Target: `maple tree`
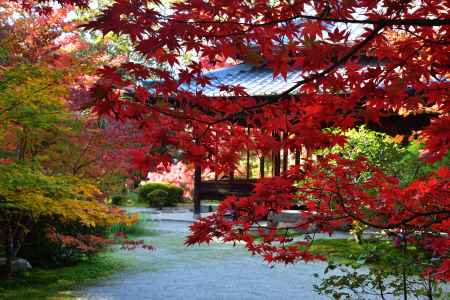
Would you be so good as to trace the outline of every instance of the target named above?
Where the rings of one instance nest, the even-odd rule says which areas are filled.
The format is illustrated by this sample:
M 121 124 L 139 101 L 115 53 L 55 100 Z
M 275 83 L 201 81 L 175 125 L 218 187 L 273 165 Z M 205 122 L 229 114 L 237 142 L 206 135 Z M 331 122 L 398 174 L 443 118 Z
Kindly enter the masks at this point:
M 126 146 L 119 147 L 124 128 L 112 122 L 105 129 L 88 111 L 78 112 L 72 109 L 88 99 L 79 94 L 85 84 L 89 84 L 89 77 L 95 75 L 95 64 L 99 54 L 83 57 L 76 56 L 83 43 L 72 31 L 76 24 L 67 20 L 67 15 L 72 9 L 60 9 L 44 15 L 34 14 L 11 2 L 0 2 L 0 30 L 2 37 L 0 44 L 0 170 L 0 234 L 2 242 L 0 247 L 6 258 L 5 272 L 1 275 L 12 276 L 12 263 L 29 235 L 40 226 L 46 226 L 47 236 L 60 247 L 72 248 L 85 253 L 96 251 L 100 246 L 111 242 L 94 231 L 118 223 L 131 224 L 137 220 L 137 215 L 130 216 L 120 209 L 108 206 L 104 195 L 95 184 L 101 182 L 114 171 L 125 174 L 123 165 L 114 162 L 112 158 Z M 54 231 L 56 225 L 69 227 L 78 225 L 78 233 L 73 235 Z
M 105 66 L 97 71 L 100 78 L 91 91 L 95 98 L 94 109 L 99 115 L 137 122 L 141 129 L 141 149 L 134 151 L 134 163 L 144 170 L 155 169 L 161 163 L 169 164 L 173 156 L 181 156 L 184 161 L 225 174 L 235 168 L 242 151 L 249 150 L 262 154 L 286 148 L 306 148 L 310 152 L 346 142 L 343 136 L 322 130 L 326 127 L 347 129 L 361 122 L 378 122 L 385 113 L 405 111 L 412 114 L 431 109 L 430 122 L 418 135 L 425 145 L 422 155 L 423 162 L 432 163 L 440 160 L 448 153 L 450 134 L 449 95 L 449 61 L 450 3 L 446 1 L 379 1 L 361 0 L 339 1 L 263 1 L 178 1 L 168 4 L 158 0 L 119 0 L 104 8 L 94 20 L 85 24 L 84 28 L 128 36 L 137 51 L 146 57 L 145 62 L 126 62 L 118 66 Z M 259 181 L 252 196 L 243 198 L 229 197 L 222 203 L 214 216 L 198 220 L 193 226 L 187 244 L 208 242 L 217 237 L 227 241 L 243 240 L 251 252 L 261 254 L 268 261 L 291 262 L 319 258 L 307 251 L 308 241 L 301 248 L 275 230 L 261 230 L 262 240 L 255 240 L 249 231 L 270 213 L 277 213 L 299 202 L 309 208 L 302 213 L 306 222 L 296 227 L 302 228 L 314 222 L 320 231 L 331 232 L 341 225 L 356 220 L 373 228 L 390 230 L 436 256 L 426 273 L 434 278 L 444 280 L 450 279 L 449 239 L 449 167 L 445 166 L 402 187 L 397 178 L 387 175 L 360 157 L 353 160 L 330 154 L 294 167 L 280 176 Z M 272 69 L 274 77 L 294 72 L 303 77 L 278 95 L 258 100 L 249 96 L 241 86 L 218 86 L 224 97 L 207 97 L 203 88 L 214 84 L 202 68 L 231 60 L 257 61 Z M 45 2 L 24 1 L 30 7 L 44 11 Z M 61 5 L 73 4 L 86 7 L 87 1 L 60 0 Z M 361 57 L 372 58 L 372 64 L 361 64 Z M 183 60 L 186 53 L 193 53 L 189 62 Z M 242 124 L 254 128 L 251 136 Z M 364 180 L 354 180 L 363 174 L 371 174 Z M 157 62 L 161 67 L 148 66 L 148 61 Z M 133 96 L 123 92 L 133 86 Z M 150 83 L 144 87 L 141 81 L 149 79 Z M 276 138 L 287 132 L 287 139 Z

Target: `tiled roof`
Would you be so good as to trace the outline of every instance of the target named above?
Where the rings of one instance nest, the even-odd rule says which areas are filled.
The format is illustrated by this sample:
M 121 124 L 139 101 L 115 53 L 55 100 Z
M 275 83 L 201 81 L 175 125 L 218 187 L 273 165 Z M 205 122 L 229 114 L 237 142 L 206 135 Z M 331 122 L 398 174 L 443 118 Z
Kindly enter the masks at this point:
M 188 87 L 185 88 L 193 93 L 197 90 L 201 90 L 203 94 L 210 97 L 225 96 L 231 95 L 229 92 L 220 91 L 219 85 L 238 86 L 245 88 L 245 92 L 251 96 L 264 96 L 277 95 L 282 93 L 293 86 L 297 81 L 301 80 L 300 72 L 288 73 L 286 80 L 281 76 L 273 77 L 273 72 L 271 69 L 264 67 L 259 67 L 246 63 L 242 63 L 240 64 L 226 67 L 207 72 L 204 74 L 211 78 L 211 84 L 203 87 L 192 84 Z
M 221 85 L 234 86 L 240 86 L 244 88 L 246 93 L 250 96 L 272 96 L 281 94 L 295 85 L 299 81 L 303 79 L 299 71 L 295 72 L 288 72 L 286 80 L 280 75 L 273 77 L 273 70 L 266 67 L 259 67 L 245 62 L 240 64 L 225 67 L 204 73 L 207 77 L 211 78 L 210 84 L 205 86 L 201 86 L 195 83 L 188 85 L 182 85 L 182 89 L 192 92 L 201 91 L 203 95 L 210 97 L 219 97 L 234 96 L 233 93 L 219 90 Z M 378 63 L 370 58 L 363 58 L 361 61 L 362 64 L 368 66 L 376 65 Z M 295 90 L 290 93 L 295 94 Z M 147 84 L 152 81 L 146 81 Z M 380 88 L 384 85 L 381 83 Z

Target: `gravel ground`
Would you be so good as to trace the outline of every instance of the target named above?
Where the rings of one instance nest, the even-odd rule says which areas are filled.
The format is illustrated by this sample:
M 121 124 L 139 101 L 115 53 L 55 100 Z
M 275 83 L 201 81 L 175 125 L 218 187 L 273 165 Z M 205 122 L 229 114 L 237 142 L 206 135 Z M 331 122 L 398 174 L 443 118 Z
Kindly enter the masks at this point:
M 155 219 L 162 217 L 167 221 L 148 222 L 147 224 L 157 234 L 144 238 L 147 242 L 155 246 L 156 250 L 150 253 L 142 250 L 124 252 L 124 255 L 133 255 L 138 261 L 139 268 L 131 272 L 121 273 L 106 281 L 96 285 L 85 288 L 79 292 L 81 299 L 103 300 L 124 299 L 130 300 L 139 299 L 246 299 L 295 299 L 312 300 L 329 299 L 315 294 L 312 288 L 314 280 L 313 274 L 322 272 L 326 265 L 322 263 L 299 264 L 286 266 L 282 265 L 270 266 L 263 262 L 261 258 L 249 255 L 247 251 L 241 247 L 235 247 L 231 245 L 215 244 L 204 246 L 184 247 L 183 242 L 188 231 L 189 222 L 180 222 L 181 216 L 175 216 L 176 221 L 168 221 L 168 215 L 159 216 L 155 213 Z M 189 215 L 182 212 L 177 213 L 182 214 Z
M 240 246 L 234 247 L 228 244 L 213 243 L 209 246 L 203 246 L 186 247 L 183 243 L 188 232 L 188 227 L 192 220 L 192 213 L 185 210 L 181 210 L 158 212 L 153 209 L 130 209 L 130 212 L 140 212 L 145 224 L 151 231 L 148 236 L 142 237 L 146 242 L 154 246 L 157 250 L 150 252 L 140 249 L 132 251 L 121 250 L 125 256 L 132 257 L 136 262 L 136 267 L 131 271 L 118 274 L 108 280 L 92 286 L 86 287 L 76 293 L 79 300 L 134 300 L 147 299 L 164 300 L 179 299 L 212 300 L 221 299 L 228 300 L 285 299 L 320 300 L 329 298 L 316 294 L 313 290 L 313 284 L 320 280 L 314 277 L 314 273 L 322 275 L 327 263 L 300 263 L 293 265 L 280 265 L 270 266 L 262 261 L 260 257 L 252 256 Z M 332 236 L 340 238 L 348 236 L 342 233 Z M 326 237 L 320 234 L 318 238 Z M 370 297 L 363 299 L 375 299 Z

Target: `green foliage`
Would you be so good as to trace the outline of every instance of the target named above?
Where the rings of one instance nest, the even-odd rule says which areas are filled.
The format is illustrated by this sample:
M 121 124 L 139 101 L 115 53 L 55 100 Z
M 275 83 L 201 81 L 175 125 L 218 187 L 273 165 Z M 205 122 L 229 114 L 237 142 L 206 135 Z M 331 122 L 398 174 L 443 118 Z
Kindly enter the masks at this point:
M 126 196 L 129 201 L 131 204 L 132 205 L 137 205 L 139 201 L 139 198 L 138 193 L 134 192 L 127 192 Z
M 65 215 L 60 209 L 64 209 L 62 204 L 63 200 L 70 199 L 80 199 L 81 195 L 76 190 L 79 182 L 74 178 L 58 176 L 48 176 L 36 169 L 24 164 L 10 164 L 6 165 L 0 165 L 0 194 L 4 200 L 0 205 L 0 209 L 8 205 L 9 208 L 13 207 L 17 210 L 25 211 L 34 217 L 60 215 Z
M 111 203 L 114 205 L 119 206 L 123 205 L 125 203 L 126 199 L 123 195 L 113 195 L 111 199 Z
M 29 65 L 20 65 L 15 68 L 7 69 L 1 72 L 0 87 L 0 101 L 2 125 L 8 125 L 12 122 L 16 126 L 20 125 L 22 130 L 27 130 L 28 135 L 41 132 L 38 130 L 54 130 L 63 128 L 62 124 L 67 121 L 67 108 L 64 106 L 63 97 L 67 95 L 68 89 L 61 82 L 61 73 L 45 67 Z
M 318 154 L 329 152 L 338 153 L 348 159 L 355 159 L 362 156 L 374 165 L 380 168 L 389 175 L 397 177 L 400 181 L 402 185 L 406 185 L 417 179 L 426 175 L 440 166 L 450 164 L 450 153 L 443 160 L 432 165 L 426 164 L 421 158 L 421 153 L 424 145 L 418 140 L 414 140 L 405 145 L 400 143 L 394 138 L 386 134 L 370 130 L 363 126 L 358 128 L 348 130 L 342 134 L 347 138 L 347 143 L 343 146 L 336 146 L 330 149 L 323 150 Z M 364 181 L 364 178 L 359 179 Z M 370 176 L 370 174 L 365 175 Z
M 172 206 L 176 206 L 177 203 L 182 201 L 183 193 L 182 189 L 173 185 L 166 184 L 162 183 L 149 183 L 140 187 L 138 191 L 139 201 L 141 202 L 148 203 L 152 207 Z
M 84 258 L 88 255 L 95 253 L 110 242 L 102 238 L 105 228 L 111 225 L 119 223 L 132 224 L 138 216 L 129 216 L 118 209 L 100 202 L 98 198 L 101 194 L 96 187 L 75 177 L 67 176 L 48 176 L 38 170 L 23 164 L 0 165 L 0 238 L 2 242 L 0 249 L 6 249 L 11 241 L 15 247 L 7 253 L 11 258 L 17 254 L 32 261 L 33 265 L 42 265 L 46 266 L 71 264 Z M 16 233 L 12 236 L 9 232 Z
M 349 232 L 349 233 L 353 235 L 356 241 L 360 244 L 362 243 L 363 239 L 363 235 L 364 231 L 369 227 L 367 225 L 361 222 L 357 221 L 353 221 L 351 228 Z
M 111 197 L 111 204 L 124 207 L 128 206 L 131 207 L 146 207 L 139 201 L 139 197 L 137 192 L 125 191 L 124 190 L 121 194 Z
M 370 130 L 364 126 L 360 126 L 359 128 L 349 130 L 343 133 L 347 140 L 347 143 L 343 146 L 336 146 L 325 151 L 329 151 L 340 154 L 347 159 L 355 159 L 362 156 L 366 158 L 371 163 L 379 167 L 389 174 L 397 177 L 401 168 L 401 164 L 400 162 L 405 152 L 405 149 L 395 141 L 395 139 L 386 134 Z
M 166 202 L 166 198 L 167 199 L 169 195 L 167 191 L 159 189 L 151 191 L 147 195 L 147 197 L 150 202 L 150 206 L 152 207 L 156 207 L 161 209 L 165 206 Z M 171 205 L 166 205 L 169 206 Z
M 424 163 L 421 159 L 421 153 L 423 148 L 423 144 L 418 141 L 413 141 L 405 147 L 404 154 L 399 162 L 399 171 L 400 175 L 399 178 L 404 186 L 418 178 L 425 176 L 434 170 L 436 170 L 441 166 L 450 166 L 450 152 L 440 161 L 437 162 L 432 165 Z
M 127 222 L 132 223 L 136 220 L 122 214 L 120 210 L 110 208 L 99 200 L 102 195 L 95 185 L 72 176 L 49 176 L 44 174 L 38 170 L 22 164 L 9 164 L 7 165 L 0 165 L 0 194 L 3 200 L 0 204 L 0 209 L 7 205 L 30 215 L 36 219 L 43 218 L 57 218 L 63 222 L 78 222 L 82 225 L 88 227 L 105 226 L 122 222 Z M 0 220 L 4 216 L 0 215 Z

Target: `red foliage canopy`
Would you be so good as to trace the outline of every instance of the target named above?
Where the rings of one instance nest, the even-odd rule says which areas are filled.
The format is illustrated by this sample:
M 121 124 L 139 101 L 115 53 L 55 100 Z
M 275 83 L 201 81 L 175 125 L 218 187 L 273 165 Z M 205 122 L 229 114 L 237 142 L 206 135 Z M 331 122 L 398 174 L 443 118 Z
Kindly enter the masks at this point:
M 157 64 L 127 63 L 119 67 L 106 67 L 99 71 L 102 78 L 94 89 L 96 111 L 125 120 L 138 120 L 144 133 L 141 142 L 146 146 L 142 152 L 136 153 L 137 161 L 148 167 L 169 160 L 175 149 L 182 149 L 183 159 L 219 171 L 231 170 L 239 158 L 239 152 L 247 149 L 263 153 L 270 149 L 304 146 L 309 149 L 316 149 L 340 143 L 343 139 L 322 131 L 324 125 L 346 129 L 363 120 L 377 122 L 383 113 L 404 111 L 413 112 L 430 109 L 437 113 L 431 123 L 421 134 L 426 143 L 426 159 L 431 162 L 441 159 L 448 152 L 450 137 L 449 93 L 450 55 L 450 2 L 441 0 L 413 1 L 330 0 L 326 1 L 259 1 L 196 0 L 175 2 L 167 10 L 159 0 L 117 0 L 84 28 L 128 35 L 138 51 Z M 439 233 L 449 233 L 449 169 L 445 168 L 406 187 L 400 187 L 398 182 L 362 160 L 351 161 L 328 155 L 316 162 L 293 168 L 281 177 L 260 181 L 251 197 L 238 199 L 228 198 L 214 217 L 199 220 L 193 227 L 187 243 L 208 242 L 214 237 L 222 237 L 227 241 L 244 240 L 251 251 L 262 254 L 269 261 L 291 262 L 300 259 L 308 260 L 314 257 L 269 230 L 262 242 L 255 242 L 249 234 L 249 229 L 270 212 L 277 212 L 291 206 L 293 202 L 303 201 L 310 210 L 305 215 L 308 222 L 319 222 L 321 231 L 331 231 L 343 221 L 356 220 L 380 228 L 423 232 L 423 241 L 433 251 L 443 254 L 438 272 L 440 278 L 449 279 L 448 240 Z M 193 91 L 188 86 L 204 87 L 212 82 L 203 72 L 203 64 L 221 63 L 230 59 L 259 61 L 273 69 L 273 75 L 286 77 L 289 72 L 298 72 L 303 78 L 279 95 L 258 101 L 247 96 L 241 86 L 219 86 L 232 97 L 208 98 L 201 87 Z M 136 87 L 135 97 L 123 97 L 123 89 L 149 77 L 152 81 L 149 91 Z M 257 138 L 250 138 L 238 121 L 243 119 L 249 127 L 258 128 Z M 366 171 L 372 172 L 371 178 L 361 184 L 353 180 Z M 273 132 L 290 132 L 289 137 L 281 142 L 272 136 Z M 368 65 L 359 63 L 362 56 L 374 58 L 374 63 Z M 234 219 L 227 219 L 226 215 L 229 209 L 234 210 Z M 61 3 L 85 4 L 85 2 L 65 0 Z M 195 58 L 187 61 L 185 53 L 191 53 Z M 295 188 L 294 182 L 302 182 Z

